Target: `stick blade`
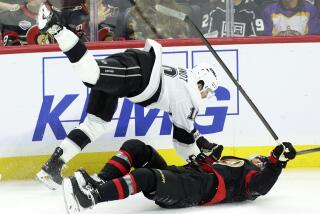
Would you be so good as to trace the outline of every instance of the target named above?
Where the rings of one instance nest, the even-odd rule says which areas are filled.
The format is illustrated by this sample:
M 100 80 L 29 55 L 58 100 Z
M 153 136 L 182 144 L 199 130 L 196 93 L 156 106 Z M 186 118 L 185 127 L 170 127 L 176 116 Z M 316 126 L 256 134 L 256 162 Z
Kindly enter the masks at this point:
M 164 6 L 159 4 L 158 3 L 155 7 L 157 11 L 165 15 L 173 17 L 183 21 L 185 20 L 187 16 L 186 14 L 170 8 Z

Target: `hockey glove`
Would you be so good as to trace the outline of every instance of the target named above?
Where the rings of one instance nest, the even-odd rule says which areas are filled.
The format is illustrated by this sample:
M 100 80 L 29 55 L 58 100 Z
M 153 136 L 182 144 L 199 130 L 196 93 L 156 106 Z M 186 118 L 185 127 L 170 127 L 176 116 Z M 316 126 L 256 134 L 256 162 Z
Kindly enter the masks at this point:
M 201 153 L 196 156 L 195 160 L 198 164 L 201 163 L 209 164 L 210 165 L 217 161 L 217 159 L 216 159 L 211 155 L 208 156 L 201 152 Z
M 187 165 L 192 167 L 198 169 L 200 165 L 207 164 L 212 165 L 216 160 L 211 157 L 212 156 L 207 156 L 203 153 L 202 152 L 197 155 L 198 156 L 193 155 L 189 156 L 189 158 L 187 160 L 188 164 Z
M 202 154 L 207 157 L 213 158 L 214 161 L 216 161 L 220 159 L 222 151 L 223 151 L 223 147 L 224 146 L 213 143 L 210 143 L 207 139 L 202 136 L 200 136 L 196 141 L 196 143 Z
M 275 147 L 271 153 L 269 157 L 269 159 L 272 163 L 276 164 L 280 164 L 283 168 L 285 168 L 288 161 L 294 159 L 296 155 L 296 151 L 293 146 L 290 142 L 283 142 L 283 143 Z

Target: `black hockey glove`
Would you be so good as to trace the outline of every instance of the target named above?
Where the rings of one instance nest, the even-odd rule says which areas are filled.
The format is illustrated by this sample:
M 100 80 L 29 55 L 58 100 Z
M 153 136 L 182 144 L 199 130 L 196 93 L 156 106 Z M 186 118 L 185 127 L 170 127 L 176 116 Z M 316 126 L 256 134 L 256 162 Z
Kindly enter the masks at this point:
M 193 155 L 189 156 L 189 159 L 187 161 L 189 166 L 192 166 L 197 168 L 198 167 L 204 164 L 208 164 L 211 165 L 215 162 L 218 161 L 211 156 L 208 156 L 201 152 L 197 156 Z
M 187 160 L 188 163 L 187 166 L 191 166 L 192 168 L 199 169 L 199 167 L 202 167 L 200 166 L 204 164 L 208 164 L 210 165 L 214 163 L 215 161 L 212 157 L 204 155 L 203 153 L 199 153 L 197 156 L 193 155 L 189 156 L 189 158 Z
M 212 158 L 216 161 L 220 159 L 222 151 L 223 151 L 223 147 L 224 146 L 213 143 L 210 143 L 207 139 L 202 136 L 200 136 L 196 141 L 196 143 L 201 152 L 198 156 L 201 154 L 204 156 Z
M 201 152 L 201 153 L 196 156 L 195 160 L 198 164 L 201 163 L 210 164 L 210 165 L 217 161 L 217 159 L 216 159 L 211 155 L 208 156 Z
M 275 147 L 271 153 L 270 157 L 269 155 L 269 159 L 272 163 L 276 164 L 280 164 L 281 167 L 285 168 L 288 161 L 294 159 L 296 155 L 296 151 L 293 146 L 290 142 L 283 142 L 283 143 Z

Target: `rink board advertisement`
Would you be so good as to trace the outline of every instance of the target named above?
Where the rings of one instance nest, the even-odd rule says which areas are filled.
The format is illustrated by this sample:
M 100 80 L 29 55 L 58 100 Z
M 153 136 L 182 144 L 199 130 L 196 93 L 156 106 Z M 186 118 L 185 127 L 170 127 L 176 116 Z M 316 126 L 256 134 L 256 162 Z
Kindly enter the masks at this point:
M 0 174 L 15 178 L 9 171 L 13 166 L 24 171 L 26 166 L 16 166 L 20 163 L 29 163 L 33 165 L 28 169 L 29 177 L 31 172 L 36 171 L 70 130 L 82 122 L 86 114 L 85 108 L 90 91 L 86 88 L 73 71 L 68 59 L 60 51 L 48 52 L 5 54 L 0 55 L 1 73 L 5 74 L 1 83 L 1 99 Z M 319 94 L 320 90 L 319 78 L 320 79 L 318 54 L 320 47 L 320 43 L 278 43 L 273 44 L 231 44 L 214 46 L 222 59 L 280 138 L 292 142 L 299 150 L 320 146 L 320 116 L 318 112 L 320 108 Z M 268 153 L 275 143 L 272 137 L 238 90 L 204 45 L 178 46 L 171 45 L 163 48 L 163 64 L 191 68 L 200 62 L 206 61 L 215 67 L 219 80 L 219 87 L 214 98 L 208 100 L 196 119 L 196 126 L 209 140 L 225 145 L 224 155 L 245 155 L 260 152 Z M 104 161 L 127 139 L 138 138 L 160 150 L 172 162 L 177 158 L 172 148 L 172 125 L 167 114 L 155 109 L 145 109 L 122 98 L 119 103 L 117 110 L 107 132 L 97 141 L 88 145 L 81 156 L 77 157 L 79 163 L 95 166 L 95 160 Z M 320 167 L 318 153 L 298 157 L 290 166 Z M 102 58 L 114 53 L 123 51 L 125 49 L 110 49 L 106 43 L 104 50 L 89 50 L 97 58 Z

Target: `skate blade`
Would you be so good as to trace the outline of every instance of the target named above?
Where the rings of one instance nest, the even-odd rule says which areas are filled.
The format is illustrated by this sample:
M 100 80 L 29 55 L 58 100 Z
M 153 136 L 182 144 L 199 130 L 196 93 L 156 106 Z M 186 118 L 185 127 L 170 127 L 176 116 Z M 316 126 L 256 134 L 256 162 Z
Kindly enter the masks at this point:
M 79 203 L 73 192 L 73 189 L 71 181 L 69 178 L 65 178 L 63 181 L 62 186 L 62 190 L 63 188 L 65 206 L 67 210 L 68 214 L 71 214 L 78 213 L 81 211 Z
M 56 189 L 60 188 L 60 185 L 53 181 L 50 175 L 44 171 L 42 170 L 36 174 L 36 179 L 41 183 L 48 187 L 48 188 L 52 190 L 56 190 Z

